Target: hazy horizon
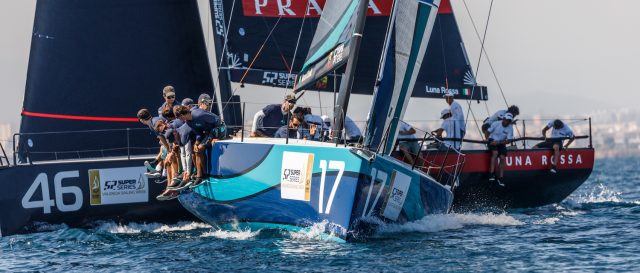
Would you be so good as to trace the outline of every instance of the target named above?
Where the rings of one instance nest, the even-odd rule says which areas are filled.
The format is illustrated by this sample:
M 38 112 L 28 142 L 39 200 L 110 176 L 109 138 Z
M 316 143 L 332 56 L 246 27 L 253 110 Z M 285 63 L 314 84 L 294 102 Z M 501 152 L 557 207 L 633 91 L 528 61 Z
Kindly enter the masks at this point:
M 485 44 L 509 103 L 519 105 L 525 118 L 540 114 L 555 116 L 583 113 L 587 114 L 596 110 L 635 109 L 635 100 L 640 99 L 640 92 L 634 92 L 631 82 L 638 70 L 636 64 L 640 62 L 640 37 L 636 33 L 640 23 L 640 17 L 634 13 L 640 6 L 640 1 L 620 0 L 606 2 L 587 0 L 573 0 L 557 1 L 546 0 L 542 1 L 495 1 Z M 0 5 L 0 33 L 2 33 L 0 57 L 0 76 L 4 87 L 1 94 L 4 99 L 0 112 L 0 124 L 9 123 L 15 131 L 19 123 L 26 77 L 35 8 L 35 0 L 4 0 Z M 488 109 L 492 112 L 505 106 L 487 63 L 483 61 L 477 74 L 478 82 L 489 87 L 490 100 L 487 104 L 472 102 L 475 114 L 484 118 Z M 460 0 L 451 0 L 474 70 L 477 64 L 480 45 L 465 9 L 464 2 Z M 411 117 L 417 116 L 432 120 L 445 105 L 443 101 L 421 99 L 412 101 L 407 113 Z M 490 0 L 466 1 L 480 32 L 484 31 Z M 240 95 L 258 92 L 269 102 L 277 101 L 282 93 L 262 87 L 249 87 L 240 91 Z M 350 115 L 359 117 L 367 114 L 369 98 L 356 96 L 351 104 Z M 152 105 L 159 103 L 153 100 Z

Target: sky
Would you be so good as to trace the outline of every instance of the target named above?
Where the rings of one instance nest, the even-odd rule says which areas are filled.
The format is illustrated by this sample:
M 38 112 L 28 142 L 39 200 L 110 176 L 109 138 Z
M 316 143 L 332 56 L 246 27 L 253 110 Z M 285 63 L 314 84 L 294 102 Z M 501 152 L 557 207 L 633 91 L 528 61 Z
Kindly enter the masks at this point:
M 523 118 L 539 115 L 549 118 L 568 114 L 585 116 L 596 110 L 635 109 L 640 97 L 635 82 L 640 71 L 640 16 L 636 15 L 640 7 L 640 0 L 611 0 L 607 1 L 583 0 L 494 0 L 486 38 L 485 46 L 509 104 L 516 104 L 520 106 Z M 1 0 L 0 5 L 0 92 L 0 124 L 10 123 L 14 131 L 18 129 L 25 85 L 36 0 Z M 472 103 L 473 112 L 481 119 L 490 112 L 503 108 L 505 104 L 487 62 L 483 59 L 476 74 L 479 83 L 488 86 L 491 99 L 487 104 Z M 480 44 L 465 8 L 463 0 L 451 0 L 473 67 L 477 67 Z M 411 119 L 433 119 L 446 106 L 442 100 L 417 99 L 411 101 L 406 115 Z M 484 31 L 491 0 L 466 0 L 469 9 L 481 33 Z M 350 114 L 355 120 L 363 119 L 368 110 L 370 98 L 363 96 L 355 96 L 350 105 Z M 249 88 L 238 91 L 244 97 L 266 93 L 264 88 Z M 324 96 L 319 100 L 314 96 L 306 95 L 308 103 L 314 105 L 322 103 L 326 106 L 331 97 Z M 280 100 L 284 91 L 273 90 L 264 98 L 271 102 Z M 257 104 L 248 111 L 261 107 Z

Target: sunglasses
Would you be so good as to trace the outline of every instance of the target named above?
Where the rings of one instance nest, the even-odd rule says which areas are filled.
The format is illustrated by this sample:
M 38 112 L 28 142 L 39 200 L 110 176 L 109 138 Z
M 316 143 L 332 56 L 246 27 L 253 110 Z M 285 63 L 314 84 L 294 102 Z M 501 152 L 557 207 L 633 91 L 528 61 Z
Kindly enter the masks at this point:
M 175 99 L 175 96 L 168 96 L 165 98 L 170 99 Z

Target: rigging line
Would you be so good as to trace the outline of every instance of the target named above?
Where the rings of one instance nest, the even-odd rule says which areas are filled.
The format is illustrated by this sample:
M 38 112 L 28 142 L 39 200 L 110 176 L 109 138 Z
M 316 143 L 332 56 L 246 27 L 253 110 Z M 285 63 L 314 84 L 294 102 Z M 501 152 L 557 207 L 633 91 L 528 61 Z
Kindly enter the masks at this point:
M 248 67 L 246 68 L 244 73 L 239 82 L 240 86 L 242 86 L 243 82 L 243 81 L 253 65 L 258 58 L 261 54 L 266 44 L 277 27 L 279 23 L 282 18 L 282 16 L 280 16 L 264 41 Z M 238 89 L 238 87 L 235 87 L 231 95 L 225 104 L 223 108 L 223 112 L 224 111 Z
M 465 8 L 474 28 L 476 35 L 480 40 L 481 44 L 481 50 L 479 55 L 479 59 L 476 68 L 476 74 L 478 74 L 483 52 L 485 54 L 486 58 L 500 91 L 503 99 L 507 107 L 509 106 L 505 96 L 494 69 L 489 59 L 485 46 L 486 37 L 487 33 L 493 5 L 493 0 L 491 2 L 489 10 L 487 17 L 487 21 L 485 26 L 485 30 L 482 38 L 480 38 L 475 22 L 472 17 L 470 11 L 466 2 L 466 0 L 463 1 Z M 485 107 L 487 111 L 487 115 L 491 116 L 488 106 L 487 102 L 485 100 Z M 518 135 L 520 136 L 522 135 L 517 125 L 515 128 Z M 475 90 L 475 86 L 477 86 L 477 80 L 472 91 L 472 97 Z M 472 102 L 468 101 L 469 111 L 471 108 L 471 103 Z
M 484 50 L 484 45 L 486 40 L 486 36 L 488 32 L 488 28 L 491 16 L 494 0 L 491 0 L 484 31 L 483 37 L 481 41 L 481 48 L 479 56 L 477 65 L 476 66 L 476 77 L 478 74 L 481 61 Z M 467 100 L 468 107 L 467 114 L 465 120 L 464 125 L 465 129 L 468 122 L 469 114 L 471 111 L 471 101 Z M 472 98 L 477 87 L 477 80 L 478 79 L 474 80 L 474 86 L 472 89 L 471 96 Z M 480 131 L 481 135 L 483 135 L 481 129 Z M 477 127 L 479 127 L 478 126 L 477 122 L 475 122 Z M 476 119 L 474 114 L 472 113 L 474 116 L 474 120 Z M 465 0 L 463 0 L 464 3 Z
M 448 70 L 446 58 L 446 54 L 445 52 L 446 50 L 444 45 L 444 41 L 442 27 L 441 16 L 437 16 L 438 24 L 440 31 L 440 39 L 441 49 L 443 54 L 442 55 L 444 69 L 445 83 L 446 83 L 445 87 L 448 88 Z
M 310 11 L 310 1 L 307 1 L 307 8 L 302 21 L 299 33 L 294 51 L 294 53 L 291 66 L 289 70 L 289 74 L 287 79 L 287 83 L 284 89 L 286 95 L 286 90 L 288 89 L 290 81 L 292 70 L 294 66 L 297 55 L 298 50 L 303 30 L 307 15 Z M 295 89 L 295 81 L 298 81 L 296 76 L 296 80 L 294 80 L 294 84 L 292 88 Z
M 509 106 L 500 81 L 498 78 L 497 73 L 496 73 L 490 57 L 485 47 L 481 50 L 483 51 L 485 56 L 486 56 L 487 62 L 489 66 L 495 80 L 504 102 L 507 107 Z M 479 41 L 482 41 L 478 30 L 474 20 L 467 5 L 466 0 L 463 0 L 464 5 L 471 22 L 474 29 L 475 34 Z
M 223 61 L 224 53 L 225 53 L 228 42 L 228 35 L 231 24 L 233 17 L 233 12 L 235 7 L 236 1 L 237 0 L 232 1 L 232 6 L 231 8 L 229 21 L 224 33 L 224 39 L 222 51 L 220 53 L 220 58 L 216 60 L 217 64 L 217 69 L 218 77 L 216 77 L 216 81 L 214 85 L 214 88 L 220 88 L 220 73 Z M 221 15 L 224 20 L 224 10 Z M 223 108 L 223 110 L 226 109 L 226 104 Z M 222 1 L 220 4 L 222 8 Z M 213 25 L 213 21 L 212 19 L 212 23 Z

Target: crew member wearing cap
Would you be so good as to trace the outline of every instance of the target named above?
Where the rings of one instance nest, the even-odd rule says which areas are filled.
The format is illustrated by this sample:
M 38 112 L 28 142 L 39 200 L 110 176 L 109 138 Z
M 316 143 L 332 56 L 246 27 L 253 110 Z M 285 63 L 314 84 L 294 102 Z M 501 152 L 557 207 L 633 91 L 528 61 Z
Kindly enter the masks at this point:
M 398 141 L 398 145 L 404 156 L 405 160 L 412 165 L 414 164 L 414 158 L 420 151 L 420 146 L 418 142 L 415 135 L 416 131 L 414 127 L 404 121 L 400 121 L 399 125 L 398 138 L 397 136 Z
M 554 156 L 552 159 L 551 172 L 556 174 L 557 170 L 557 161 L 560 155 L 560 149 L 566 149 L 572 144 L 575 139 L 575 136 L 572 130 L 565 123 L 558 119 L 551 121 L 542 129 L 542 134 L 545 139 L 545 141 L 534 146 L 533 148 L 553 148 L 554 152 Z M 551 138 L 547 138 L 547 131 L 552 128 Z M 562 146 L 565 139 L 569 139 L 566 145 Z
M 212 102 L 213 102 L 211 98 L 208 94 L 204 93 L 198 97 L 198 108 L 199 108 L 206 111 L 211 111 Z
M 179 105 L 176 102 L 175 90 L 173 86 L 168 85 L 163 88 L 163 96 L 165 101 L 158 109 L 158 115 L 161 116 L 163 108 L 168 107 L 172 109 L 175 105 Z
M 454 125 L 453 125 L 451 112 L 449 108 L 446 108 L 441 111 L 441 119 L 443 120 L 439 128 L 432 132 L 435 134 L 438 139 L 443 139 L 443 133 L 446 133 L 447 138 L 452 138 L 455 134 Z M 454 140 L 446 140 L 442 142 L 447 147 L 443 149 L 454 147 Z
M 496 181 L 500 186 L 504 186 L 503 181 L 503 175 L 506 162 L 505 157 L 506 159 L 507 151 L 506 144 L 512 143 L 513 137 L 513 126 L 512 128 L 513 115 L 509 113 L 504 115 L 503 120 L 494 122 L 488 130 L 490 134 L 488 140 L 489 142 L 488 147 L 491 152 L 490 171 L 490 181 Z M 496 165 L 498 165 L 498 172 L 497 179 L 495 173 Z
M 445 93 L 444 97 L 447 103 L 450 107 L 451 118 L 451 122 L 453 127 L 453 134 L 447 136 L 450 138 L 461 139 L 453 141 L 453 148 L 457 149 L 461 149 L 462 139 L 466 132 L 465 121 L 464 114 L 461 106 L 458 102 L 454 101 L 454 93 L 449 90 Z
M 504 110 L 500 110 L 496 112 L 491 116 L 487 118 L 483 121 L 482 130 L 485 136 L 485 139 L 488 139 L 489 135 L 488 128 L 495 122 L 503 119 L 505 114 L 510 112 L 515 120 L 515 117 L 519 115 L 519 107 L 515 105 L 511 105 L 508 109 Z
M 224 128 L 223 123 L 219 117 L 211 112 L 200 109 L 195 109 L 191 110 L 188 106 L 176 106 L 174 110 L 177 118 L 185 122 L 191 129 L 195 137 L 193 150 L 195 154 L 196 162 L 196 173 L 194 181 L 187 182 L 185 181 L 177 188 L 180 189 L 186 187 L 191 183 L 193 188 L 203 181 L 206 163 L 204 153 L 206 149 L 210 149 L 217 139 L 222 138 L 224 133 Z
M 165 119 L 161 117 L 163 116 L 153 117 L 148 109 L 140 109 L 137 114 L 137 117 L 140 122 L 145 125 L 148 126 L 151 131 L 159 140 L 161 147 L 159 152 L 154 161 L 149 164 L 159 163 L 164 153 L 163 150 L 168 151 L 170 147 L 164 136 L 156 132 L 155 127 L 158 122 Z M 161 176 L 162 168 L 162 164 L 157 164 L 154 171 L 147 172 L 146 175 L 151 178 L 155 178 Z
M 346 141 L 350 143 L 359 142 L 362 138 L 362 134 L 360 129 L 354 120 L 349 117 L 350 116 L 345 116 L 344 123 L 343 123 L 345 134 Z M 332 119 L 325 115 L 321 117 L 323 120 L 323 133 L 325 136 L 323 141 L 331 138 L 332 134 Z
M 289 93 L 283 100 L 282 104 L 272 104 L 265 107 L 255 114 L 251 131 L 251 137 L 274 137 L 276 131 L 283 126 L 287 126 L 289 117 L 291 116 L 291 111 L 295 105 L 296 101 L 295 95 Z

